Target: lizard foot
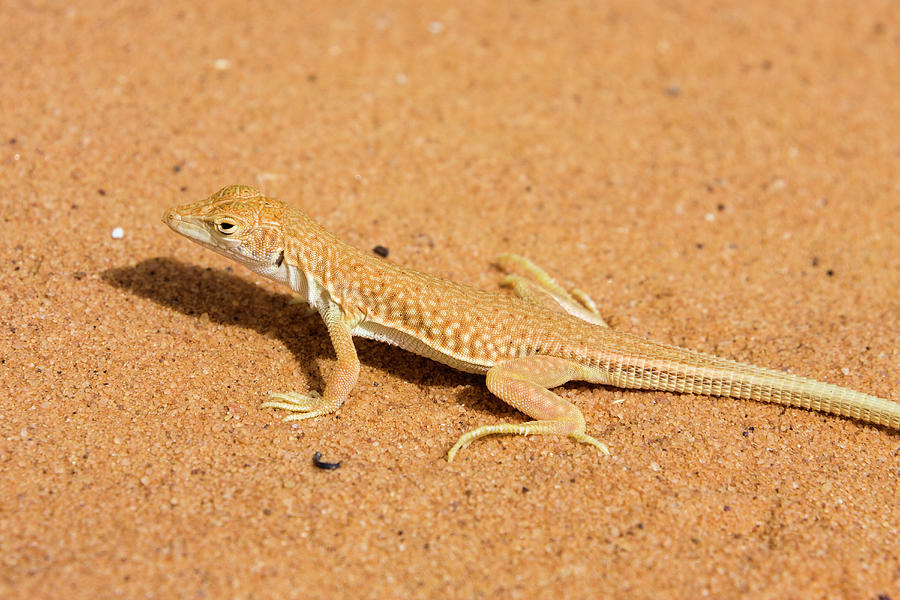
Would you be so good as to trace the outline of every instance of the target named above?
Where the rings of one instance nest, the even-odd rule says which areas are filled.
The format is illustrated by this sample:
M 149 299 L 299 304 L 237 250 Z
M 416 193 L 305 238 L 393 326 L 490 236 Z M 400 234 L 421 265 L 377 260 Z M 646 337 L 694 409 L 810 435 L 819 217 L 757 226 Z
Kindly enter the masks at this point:
M 286 422 L 308 419 L 328 414 L 335 411 L 337 407 L 332 407 L 318 392 L 311 392 L 308 396 L 291 392 L 275 393 L 269 395 L 270 400 L 261 404 L 258 408 L 271 408 L 289 411 L 292 412 L 282 420 Z
M 532 421 L 527 423 L 517 424 L 508 424 L 488 425 L 477 428 L 462 435 L 448 452 L 447 458 L 448 462 L 452 462 L 458 452 L 480 438 L 497 434 L 515 434 L 522 435 L 554 433 L 546 431 L 547 421 Z M 566 434 L 576 441 L 589 444 L 595 447 L 604 455 L 610 455 L 610 451 L 606 445 L 592 437 L 582 432 L 575 432 Z
M 577 288 L 566 289 L 556 282 L 548 273 L 528 259 L 516 254 L 508 253 L 499 255 L 495 263 L 508 273 L 507 265 L 516 265 L 527 273 L 527 277 L 514 274 L 507 275 L 501 281 L 501 285 L 512 287 L 516 294 L 525 300 L 566 312 L 590 323 L 602 326 L 608 326 L 599 313 L 595 304 L 588 294 Z

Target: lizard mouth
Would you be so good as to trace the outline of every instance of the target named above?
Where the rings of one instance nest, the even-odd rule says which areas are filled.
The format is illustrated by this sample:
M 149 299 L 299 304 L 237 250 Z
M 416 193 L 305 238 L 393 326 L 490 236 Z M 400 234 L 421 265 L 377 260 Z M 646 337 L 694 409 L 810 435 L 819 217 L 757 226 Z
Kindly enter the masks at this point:
M 206 227 L 202 224 L 193 219 L 186 219 L 172 209 L 164 214 L 163 221 L 174 231 L 196 242 L 209 247 L 216 247 L 210 233 Z

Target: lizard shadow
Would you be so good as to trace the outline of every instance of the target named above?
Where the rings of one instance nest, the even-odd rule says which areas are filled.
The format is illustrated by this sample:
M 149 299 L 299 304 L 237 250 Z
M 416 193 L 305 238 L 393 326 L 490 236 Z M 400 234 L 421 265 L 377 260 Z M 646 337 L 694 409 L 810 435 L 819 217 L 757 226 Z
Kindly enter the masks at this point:
M 334 357 L 324 324 L 318 316 L 300 317 L 307 305 L 291 305 L 292 295 L 272 292 L 232 273 L 230 267 L 224 270 L 191 265 L 169 258 L 159 257 L 144 260 L 133 266 L 112 268 L 101 273 L 101 279 L 111 286 L 123 289 L 161 305 L 191 316 L 207 315 L 210 321 L 220 324 L 250 329 L 279 340 L 294 356 L 299 367 L 309 374 L 308 388 L 320 391 L 324 388 L 324 377 L 315 364 L 318 358 Z M 455 371 L 428 359 L 416 356 L 393 346 L 369 340 L 354 338 L 360 361 L 418 386 L 454 388 L 463 383 L 483 385 L 483 377 Z M 493 402 L 500 406 L 505 405 L 486 391 L 466 387 L 458 393 L 458 400 L 468 407 L 490 402 L 489 411 L 499 412 Z

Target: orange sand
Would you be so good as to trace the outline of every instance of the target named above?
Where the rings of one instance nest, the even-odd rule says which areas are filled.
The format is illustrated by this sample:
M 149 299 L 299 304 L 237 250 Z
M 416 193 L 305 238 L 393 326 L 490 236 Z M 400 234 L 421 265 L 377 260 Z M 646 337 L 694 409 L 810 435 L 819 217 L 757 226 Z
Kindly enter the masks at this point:
M 513 2 L 477 9 L 442 3 L 224 3 L 208 7 L 164 0 L 155 10 L 121 2 L 35 3 L 12 0 L 0 13 L 0 208 L 4 226 L 0 244 L 0 598 L 186 597 L 191 598 L 699 598 L 900 598 L 900 434 L 844 419 L 757 403 L 573 385 L 560 391 L 584 410 L 590 432 L 611 446 L 611 459 L 568 440 L 506 437 L 477 442 L 449 466 L 443 456 L 458 435 L 479 424 L 524 418 L 488 394 L 481 380 L 387 346 L 360 340 L 361 382 L 339 415 L 291 426 L 255 407 L 272 391 L 320 389 L 334 359 L 319 319 L 302 319 L 286 292 L 171 233 L 159 220 L 165 207 L 204 197 L 227 183 L 248 183 L 301 206 L 345 239 L 361 247 L 387 246 L 392 260 L 493 290 L 499 273 L 488 264 L 501 251 L 519 252 L 594 295 L 614 326 L 669 342 L 814 377 L 900 401 L 900 4 L 893 2 L 613 3 Z M 342 468 L 327 472 L 311 466 L 315 451 Z

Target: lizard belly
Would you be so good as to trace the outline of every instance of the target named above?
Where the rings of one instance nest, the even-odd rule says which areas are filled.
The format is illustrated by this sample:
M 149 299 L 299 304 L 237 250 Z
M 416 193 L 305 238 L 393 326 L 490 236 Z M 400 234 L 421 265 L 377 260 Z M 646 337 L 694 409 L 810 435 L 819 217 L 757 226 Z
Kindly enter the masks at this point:
M 378 323 L 370 321 L 364 321 L 358 325 L 351 331 L 351 335 L 388 343 L 399 347 L 403 349 L 447 365 L 455 369 L 466 372 L 484 374 L 492 365 L 473 362 L 462 357 L 451 354 L 429 345 L 417 337 L 397 329 Z

